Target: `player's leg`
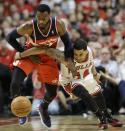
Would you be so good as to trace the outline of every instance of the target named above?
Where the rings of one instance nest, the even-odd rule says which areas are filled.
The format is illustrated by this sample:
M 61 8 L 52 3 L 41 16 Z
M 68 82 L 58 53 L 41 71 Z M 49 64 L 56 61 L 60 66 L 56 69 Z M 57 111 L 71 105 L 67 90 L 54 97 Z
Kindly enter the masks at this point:
M 12 75 L 12 79 L 10 89 L 12 99 L 13 98 L 18 96 L 21 95 L 21 87 L 24 80 L 26 76 L 25 72 L 21 69 L 17 67 L 14 67 L 14 69 Z
M 51 122 L 50 117 L 47 110 L 49 105 L 54 98 L 56 97 L 57 93 L 57 85 L 45 84 L 46 92 L 44 98 L 41 103 L 41 105 L 40 105 L 38 110 L 41 120 L 42 123 L 47 127 L 51 127 Z
M 24 59 L 17 61 L 14 63 L 13 62 L 14 68 L 12 75 L 11 88 L 10 86 L 11 92 L 12 99 L 13 98 L 17 96 L 21 95 L 21 91 L 22 83 L 27 75 L 28 75 L 33 71 L 34 67 L 34 63 L 28 59 Z
M 99 119 L 100 121 L 99 127 L 102 129 L 107 129 L 107 122 L 103 112 L 101 111 L 95 101 L 89 93 L 83 86 L 79 84 L 77 86 L 75 83 L 75 87 L 72 92 L 72 93 L 78 97 L 80 97 L 84 102 L 93 112 Z
M 99 92 L 95 97 L 94 95 L 94 98 L 96 102 L 100 109 L 101 110 L 103 111 L 107 119 L 108 123 L 110 123 L 112 126 L 117 127 L 121 127 L 122 125 L 122 124 L 118 119 L 114 119 L 111 114 L 112 113 L 108 112 L 105 101 L 104 97 L 102 93 L 103 92 Z

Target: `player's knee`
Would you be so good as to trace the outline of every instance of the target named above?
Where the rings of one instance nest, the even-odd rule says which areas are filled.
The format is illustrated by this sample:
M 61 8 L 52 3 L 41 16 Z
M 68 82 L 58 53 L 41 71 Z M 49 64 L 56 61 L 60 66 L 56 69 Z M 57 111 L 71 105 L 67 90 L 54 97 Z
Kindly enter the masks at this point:
M 45 98 L 47 100 L 50 102 L 56 97 L 57 93 L 55 92 L 56 93 L 51 92 L 53 93 L 46 93 Z

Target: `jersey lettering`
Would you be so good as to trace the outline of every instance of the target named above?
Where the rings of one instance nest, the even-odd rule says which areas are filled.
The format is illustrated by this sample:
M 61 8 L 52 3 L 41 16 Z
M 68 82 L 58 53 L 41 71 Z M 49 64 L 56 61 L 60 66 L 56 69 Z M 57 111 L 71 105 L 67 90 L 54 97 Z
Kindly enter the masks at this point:
M 89 70 L 87 69 L 86 68 L 80 76 L 80 72 L 77 71 L 77 79 L 82 79 L 86 77 L 88 74 L 89 76 Z

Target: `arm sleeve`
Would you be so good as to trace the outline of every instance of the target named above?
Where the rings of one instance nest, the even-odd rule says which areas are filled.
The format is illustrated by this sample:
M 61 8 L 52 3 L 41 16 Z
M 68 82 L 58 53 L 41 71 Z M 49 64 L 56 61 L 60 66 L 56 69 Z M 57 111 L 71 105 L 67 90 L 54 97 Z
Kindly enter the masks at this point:
M 24 50 L 24 49 L 21 45 L 16 39 L 21 37 L 20 33 L 19 35 L 16 29 L 13 30 L 13 31 L 9 33 L 6 37 L 6 39 L 11 46 L 16 50 L 20 52 L 23 52 Z
M 67 32 L 62 36 L 60 37 L 64 44 L 64 49 L 65 59 L 72 58 L 73 58 L 73 46 L 71 41 Z

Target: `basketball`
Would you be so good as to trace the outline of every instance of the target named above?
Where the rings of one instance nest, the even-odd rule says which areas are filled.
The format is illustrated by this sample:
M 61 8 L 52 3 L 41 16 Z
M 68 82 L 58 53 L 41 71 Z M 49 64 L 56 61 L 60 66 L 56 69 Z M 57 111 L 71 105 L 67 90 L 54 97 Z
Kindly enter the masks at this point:
M 23 96 L 19 96 L 19 97 L 14 98 L 11 104 L 11 110 L 14 115 L 19 117 L 23 117 L 28 115 L 31 111 L 31 109 L 32 105 L 30 101 L 27 97 Z

